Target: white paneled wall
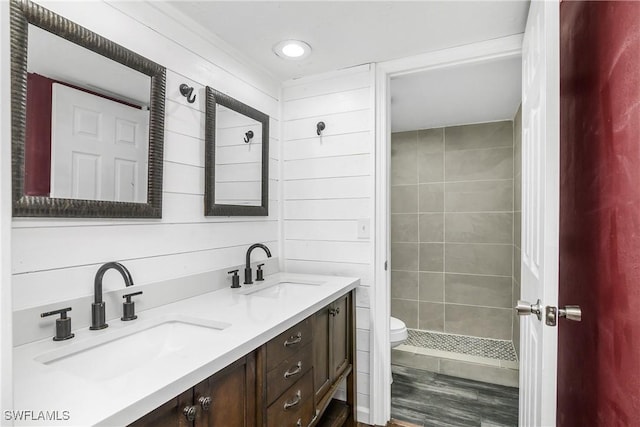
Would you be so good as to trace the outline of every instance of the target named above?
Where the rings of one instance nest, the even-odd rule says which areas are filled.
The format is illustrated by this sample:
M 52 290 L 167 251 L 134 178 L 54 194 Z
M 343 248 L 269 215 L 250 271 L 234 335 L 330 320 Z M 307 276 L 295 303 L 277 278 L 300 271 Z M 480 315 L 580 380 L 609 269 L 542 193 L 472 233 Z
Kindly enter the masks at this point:
M 165 4 L 142 2 L 39 2 L 44 6 L 166 67 L 167 73 L 164 168 L 163 217 L 158 220 L 120 220 L 14 219 L 12 225 L 12 254 L 13 310 L 21 309 L 93 294 L 93 281 L 96 270 L 105 261 L 120 260 L 130 269 L 136 283 L 144 284 L 222 268 L 242 263 L 247 246 L 256 242 L 267 243 L 275 257 L 280 255 L 279 206 L 279 99 L 280 85 L 256 67 L 244 64 L 239 55 L 230 55 L 228 47 L 214 45 L 205 39 L 197 26 L 178 23 Z M 270 115 L 270 216 L 264 217 L 204 218 L 204 88 L 206 84 Z M 198 100 L 189 105 L 177 90 L 182 82 L 194 87 Z M 105 290 L 123 286 L 119 275 L 105 275 Z M 263 257 L 263 253 L 255 253 L 255 259 Z
M 286 83 L 283 92 L 283 208 L 285 269 L 294 272 L 355 276 L 362 278 L 356 300 L 358 409 L 360 422 L 368 422 L 370 384 L 369 386 L 370 318 L 369 290 L 373 284 L 374 249 L 370 238 L 358 238 L 358 219 L 368 219 L 373 227 L 374 143 L 374 91 L 371 67 L 366 65 L 324 75 Z M 319 120 L 325 122 L 326 127 L 321 136 L 316 136 L 316 124 Z

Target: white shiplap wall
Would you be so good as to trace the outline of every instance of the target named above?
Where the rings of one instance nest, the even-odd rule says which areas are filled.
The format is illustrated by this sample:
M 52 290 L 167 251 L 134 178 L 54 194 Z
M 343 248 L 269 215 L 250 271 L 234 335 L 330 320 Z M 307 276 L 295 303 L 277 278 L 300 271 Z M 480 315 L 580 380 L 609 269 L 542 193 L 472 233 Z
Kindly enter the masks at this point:
M 369 381 L 370 315 L 369 292 L 373 282 L 374 251 L 371 239 L 358 239 L 358 219 L 369 220 L 370 230 L 373 226 L 374 150 L 374 95 L 373 72 L 369 64 L 324 75 L 301 79 L 285 83 L 283 94 L 283 220 L 285 269 L 294 272 L 317 273 L 361 277 L 361 285 L 358 289 L 356 302 L 357 352 L 357 381 L 359 422 L 368 422 L 370 391 Z M 324 120 L 326 127 L 321 136 L 316 136 L 316 124 Z
M 165 126 L 163 217 L 158 220 L 120 220 L 14 219 L 12 223 L 12 267 L 13 311 L 93 294 L 93 278 L 98 267 L 106 261 L 119 260 L 128 266 L 137 284 L 144 284 L 222 268 L 242 263 L 246 249 L 253 242 L 267 243 L 275 257 L 280 255 L 279 208 L 279 104 L 280 84 L 255 67 L 244 63 L 240 55 L 230 54 L 228 47 L 213 44 L 204 37 L 201 29 L 182 18 L 180 24 L 165 4 L 145 2 L 39 2 L 44 6 L 166 67 L 167 71 L 167 91 Z M 203 213 L 204 171 L 204 88 L 206 84 L 260 110 L 270 116 L 270 215 L 265 217 L 206 218 Z M 195 87 L 198 101 L 190 105 L 179 93 L 178 87 L 183 82 Z M 119 275 L 105 275 L 105 290 L 123 287 Z M 256 260 L 265 255 L 255 253 Z

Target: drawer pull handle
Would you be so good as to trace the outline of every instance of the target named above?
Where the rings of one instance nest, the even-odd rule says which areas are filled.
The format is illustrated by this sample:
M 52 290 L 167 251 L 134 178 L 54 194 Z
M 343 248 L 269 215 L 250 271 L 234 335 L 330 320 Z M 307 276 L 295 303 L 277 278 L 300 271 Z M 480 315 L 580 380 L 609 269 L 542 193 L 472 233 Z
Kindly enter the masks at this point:
M 284 405 L 284 410 L 287 410 L 298 405 L 301 401 L 302 397 L 301 396 L 301 392 L 302 391 L 298 390 L 293 400 L 285 402 Z
M 302 420 L 303 419 L 299 418 L 296 423 L 296 427 L 302 427 Z
M 211 397 L 207 396 L 208 397 L 202 396 L 198 399 L 198 401 L 204 411 L 206 411 L 210 409 L 212 401 Z
M 197 411 L 197 407 L 195 406 L 187 406 L 183 409 L 183 413 L 187 420 L 190 422 L 194 421 L 196 419 Z
M 284 346 L 286 347 L 300 343 L 302 340 L 302 333 L 300 332 L 299 331 L 296 335 L 292 335 L 289 339 L 284 342 Z
M 284 374 L 284 378 L 286 379 L 292 376 L 294 376 L 298 374 L 302 371 L 302 361 L 298 361 L 298 362 L 295 369 L 291 371 L 287 370 Z

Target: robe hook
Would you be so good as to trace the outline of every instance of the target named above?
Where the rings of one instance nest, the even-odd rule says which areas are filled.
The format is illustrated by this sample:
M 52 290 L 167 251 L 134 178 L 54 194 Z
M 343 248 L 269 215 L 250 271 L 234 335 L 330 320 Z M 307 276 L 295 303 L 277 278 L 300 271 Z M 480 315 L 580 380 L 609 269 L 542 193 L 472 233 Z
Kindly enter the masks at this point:
M 196 99 L 196 95 L 194 93 L 193 95 L 194 88 L 190 87 L 186 84 L 181 84 L 179 88 L 182 95 L 183 96 L 187 98 L 188 103 L 194 103 Z
M 254 136 L 254 135 L 253 131 L 249 130 L 249 131 L 245 133 L 244 141 L 245 143 L 249 143 L 250 141 Z

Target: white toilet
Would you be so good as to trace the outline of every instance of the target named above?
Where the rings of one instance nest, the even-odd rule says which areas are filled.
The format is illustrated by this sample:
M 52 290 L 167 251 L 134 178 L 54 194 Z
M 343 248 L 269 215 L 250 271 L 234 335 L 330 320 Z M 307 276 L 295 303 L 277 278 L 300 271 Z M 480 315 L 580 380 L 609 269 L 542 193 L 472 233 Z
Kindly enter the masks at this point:
M 406 340 L 408 335 L 407 328 L 404 322 L 394 317 L 390 317 L 390 340 L 391 348 L 395 348 L 401 344 Z

